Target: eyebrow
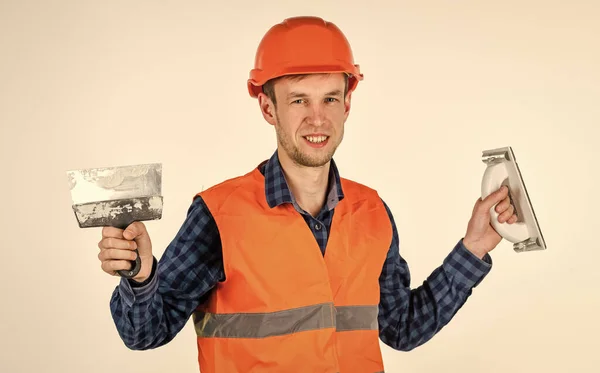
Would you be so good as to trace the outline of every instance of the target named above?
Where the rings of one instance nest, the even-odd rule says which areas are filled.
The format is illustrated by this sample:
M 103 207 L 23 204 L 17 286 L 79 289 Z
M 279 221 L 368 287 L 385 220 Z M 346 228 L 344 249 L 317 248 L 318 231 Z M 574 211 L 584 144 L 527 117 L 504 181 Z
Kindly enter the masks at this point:
M 298 97 L 303 98 L 308 97 L 308 95 L 304 93 L 298 92 L 292 91 L 294 92 L 290 92 L 287 96 L 289 98 L 296 98 Z M 342 91 L 338 89 L 331 91 L 326 93 L 325 96 L 342 96 Z

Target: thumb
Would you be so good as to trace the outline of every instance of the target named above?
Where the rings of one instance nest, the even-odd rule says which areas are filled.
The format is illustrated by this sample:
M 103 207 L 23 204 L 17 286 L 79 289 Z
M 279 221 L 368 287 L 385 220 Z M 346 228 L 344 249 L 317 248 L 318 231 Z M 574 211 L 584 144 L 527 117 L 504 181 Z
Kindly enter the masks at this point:
M 491 194 L 489 195 L 482 201 L 481 206 L 485 211 L 488 211 L 494 206 L 508 196 L 508 187 L 504 185 L 497 190 Z
M 146 254 L 151 248 L 151 241 L 148 233 L 145 226 L 142 222 L 134 222 L 125 229 L 123 233 L 123 237 L 128 240 L 134 240 L 137 244 L 140 254 Z

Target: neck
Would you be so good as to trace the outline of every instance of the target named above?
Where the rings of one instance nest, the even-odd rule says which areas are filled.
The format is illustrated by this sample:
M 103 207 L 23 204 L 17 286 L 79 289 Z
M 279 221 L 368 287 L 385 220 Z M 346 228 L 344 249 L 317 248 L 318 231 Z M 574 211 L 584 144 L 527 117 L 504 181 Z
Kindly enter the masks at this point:
M 319 213 L 325 203 L 328 184 L 329 180 L 330 162 L 320 167 L 307 167 L 299 165 L 293 161 L 282 151 L 278 150 L 279 159 L 290 190 L 299 206 L 314 217 Z

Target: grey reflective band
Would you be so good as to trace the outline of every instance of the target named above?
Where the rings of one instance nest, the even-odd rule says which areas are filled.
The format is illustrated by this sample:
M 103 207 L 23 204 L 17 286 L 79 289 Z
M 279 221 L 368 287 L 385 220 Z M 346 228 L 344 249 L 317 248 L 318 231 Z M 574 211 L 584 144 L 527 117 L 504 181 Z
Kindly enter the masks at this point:
M 266 313 L 244 313 L 222 314 L 205 313 L 197 311 L 193 315 L 196 333 L 198 337 L 241 338 L 263 338 L 290 334 L 310 330 L 334 328 L 338 331 L 365 330 L 378 330 L 377 318 L 378 312 L 378 306 L 348 306 L 334 307 L 332 302 L 292 309 Z
M 378 330 L 378 322 L 377 318 L 378 314 L 378 306 L 338 306 L 336 309 L 336 327 L 337 331 L 368 330 Z
M 318 329 L 335 328 L 335 320 L 333 304 L 326 303 L 317 305 L 267 313 L 250 313 L 218 314 L 204 313 L 194 314 L 194 320 L 197 337 L 205 337 L 246 338 L 262 338 Z

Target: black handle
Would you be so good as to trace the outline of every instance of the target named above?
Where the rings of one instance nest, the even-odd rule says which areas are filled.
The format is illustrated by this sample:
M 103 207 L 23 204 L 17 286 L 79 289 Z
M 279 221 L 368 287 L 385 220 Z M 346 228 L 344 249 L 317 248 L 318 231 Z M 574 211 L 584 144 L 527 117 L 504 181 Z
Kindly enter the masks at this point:
M 135 249 L 136 257 L 135 261 L 130 261 L 131 265 L 131 269 L 127 270 L 120 270 L 116 272 L 122 277 L 127 278 L 132 278 L 136 276 L 139 272 L 141 268 L 141 259 L 139 255 L 138 249 Z

